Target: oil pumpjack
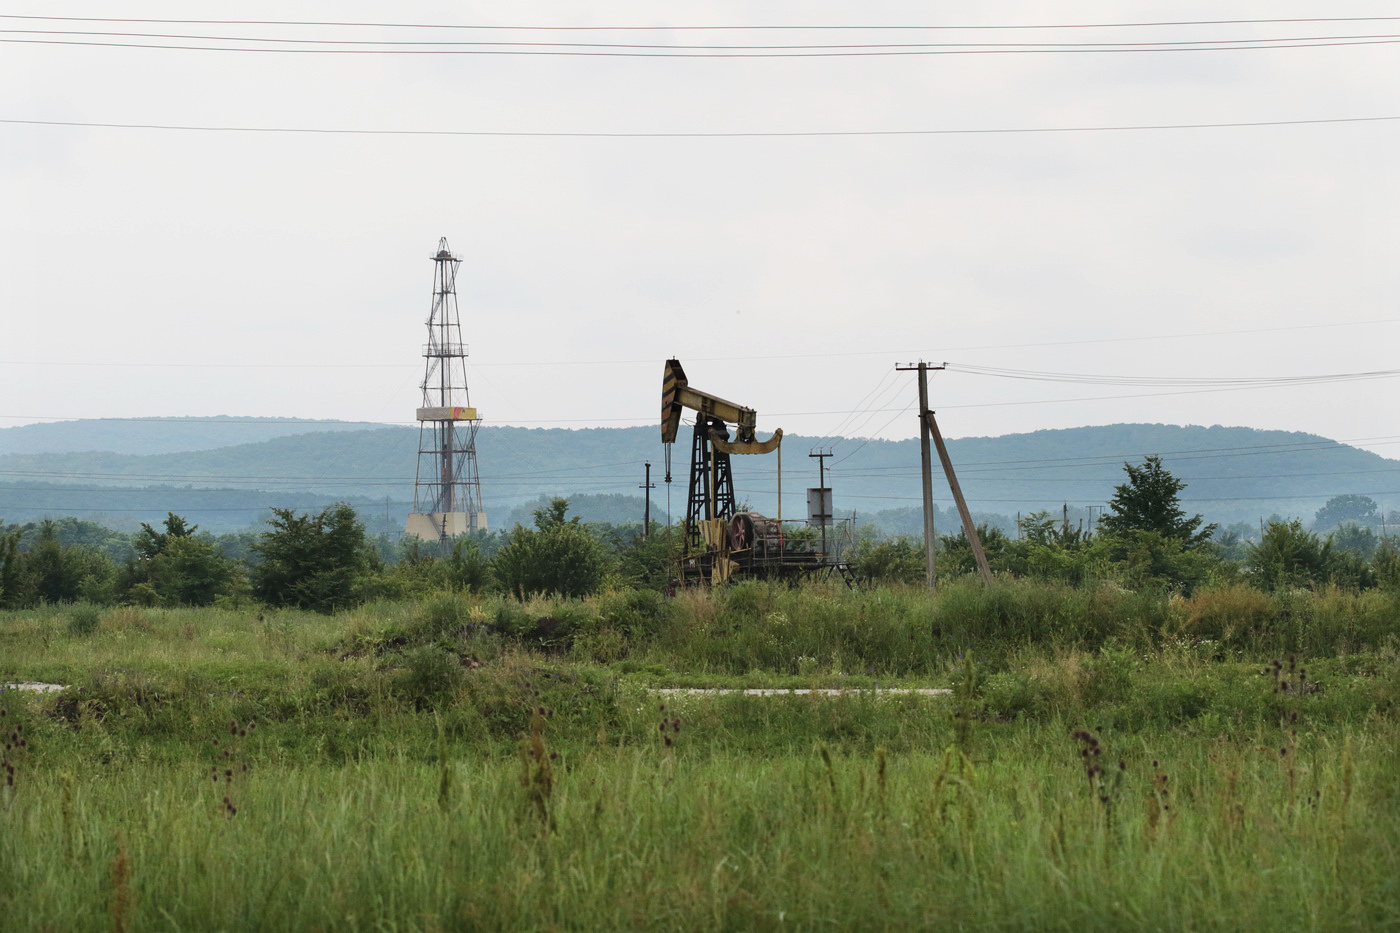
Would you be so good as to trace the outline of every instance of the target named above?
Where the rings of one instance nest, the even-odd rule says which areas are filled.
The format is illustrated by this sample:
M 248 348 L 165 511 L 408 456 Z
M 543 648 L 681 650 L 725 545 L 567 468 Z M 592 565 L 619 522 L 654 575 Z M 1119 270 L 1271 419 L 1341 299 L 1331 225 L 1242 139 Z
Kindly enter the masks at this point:
M 663 443 L 669 446 L 677 440 L 683 410 L 696 411 L 682 549 L 677 576 L 680 586 L 721 583 L 742 576 L 765 578 L 791 578 L 813 570 L 843 567 L 822 553 L 790 547 L 783 534 L 781 522 L 752 511 L 737 511 L 730 460 L 731 455 L 760 455 L 778 451 L 780 470 L 782 430 L 777 428 L 769 439 L 760 441 L 756 434 L 757 411 L 691 387 L 679 360 L 668 359 L 663 374 L 661 425 Z

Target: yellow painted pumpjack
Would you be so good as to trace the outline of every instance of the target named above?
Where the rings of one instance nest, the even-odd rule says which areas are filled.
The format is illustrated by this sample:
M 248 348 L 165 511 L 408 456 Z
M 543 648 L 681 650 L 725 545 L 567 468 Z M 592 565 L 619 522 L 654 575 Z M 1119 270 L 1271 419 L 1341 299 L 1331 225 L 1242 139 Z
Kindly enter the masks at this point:
M 663 377 L 661 424 L 663 444 L 676 442 L 684 409 L 696 412 L 682 552 L 676 579 L 681 586 L 720 583 L 742 576 L 792 578 L 804 572 L 829 566 L 825 554 L 789 549 L 779 521 L 751 511 L 737 512 L 730 462 L 731 455 L 759 455 L 779 451 L 783 432 L 778 428 L 769 439 L 760 441 L 756 435 L 757 411 L 691 387 L 679 360 L 667 359 Z

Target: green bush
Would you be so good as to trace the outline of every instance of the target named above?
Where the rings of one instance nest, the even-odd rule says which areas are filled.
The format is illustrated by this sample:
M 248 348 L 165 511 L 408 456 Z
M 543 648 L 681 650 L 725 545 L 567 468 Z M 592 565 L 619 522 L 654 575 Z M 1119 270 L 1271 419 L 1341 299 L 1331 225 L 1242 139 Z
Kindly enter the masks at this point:
M 79 636 L 91 635 L 96 631 L 101 621 L 102 613 L 100 608 L 89 603 L 77 603 L 68 608 L 68 629 L 71 634 Z
M 411 703 L 418 709 L 436 709 L 449 702 L 462 682 L 464 674 L 460 660 L 455 654 L 437 645 L 427 645 L 410 650 L 404 655 L 405 669 L 399 673 L 394 684 L 394 691 L 397 696 Z
M 536 530 L 517 525 L 510 534 L 508 542 L 495 556 L 492 562 L 492 573 L 501 589 L 521 599 L 534 595 L 555 595 L 575 598 L 589 595 L 600 589 L 611 567 L 610 556 L 596 539 L 574 519 L 564 521 L 568 500 L 556 499 L 550 506 L 536 511 Z

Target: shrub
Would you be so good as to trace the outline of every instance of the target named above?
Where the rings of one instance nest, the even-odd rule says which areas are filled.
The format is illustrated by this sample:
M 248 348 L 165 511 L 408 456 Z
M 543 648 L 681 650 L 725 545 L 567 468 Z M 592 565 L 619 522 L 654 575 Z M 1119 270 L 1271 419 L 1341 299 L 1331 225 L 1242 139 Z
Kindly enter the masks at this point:
M 926 575 L 924 548 L 906 536 L 894 539 L 860 546 L 850 560 L 851 568 L 859 580 L 876 583 L 897 583 L 916 584 L 922 582 Z
M 492 572 L 501 588 L 521 599 L 534 595 L 554 595 L 577 598 L 592 594 L 600 588 L 610 568 L 609 556 L 599 542 L 580 525 L 577 517 L 566 522 L 563 517 L 569 503 L 564 499 L 556 499 L 548 506 L 536 511 L 536 529 L 532 530 L 519 525 L 514 528 L 507 543 L 492 560 Z
M 288 606 L 328 613 L 352 604 L 358 597 L 358 589 L 371 567 L 364 529 L 350 506 L 342 503 L 325 509 L 316 515 L 298 514 L 288 509 L 275 509 L 270 528 L 252 547 L 259 559 L 252 572 L 253 592 L 256 597 L 273 606 Z
M 68 611 L 68 629 L 71 634 L 79 636 L 89 635 L 96 631 L 101 621 L 101 611 L 98 607 L 88 603 L 79 603 L 71 606 Z
M 439 646 L 429 645 L 413 649 L 405 655 L 406 668 L 397 676 L 394 687 L 397 695 L 411 702 L 419 709 L 436 709 L 450 699 L 462 682 L 464 674 L 460 661 L 456 655 Z
M 1301 586 L 1309 586 L 1326 582 L 1332 555 L 1331 539 L 1322 539 L 1303 528 L 1299 519 L 1286 522 L 1270 522 L 1260 542 L 1250 547 L 1246 559 L 1246 566 L 1260 586 L 1270 590 L 1278 590 Z

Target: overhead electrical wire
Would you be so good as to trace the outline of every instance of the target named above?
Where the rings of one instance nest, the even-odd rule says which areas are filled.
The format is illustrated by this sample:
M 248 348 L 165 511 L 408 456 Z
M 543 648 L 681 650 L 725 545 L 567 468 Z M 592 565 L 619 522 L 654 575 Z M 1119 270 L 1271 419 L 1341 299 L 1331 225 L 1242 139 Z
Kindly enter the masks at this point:
M 61 29 L 0 29 L 0 35 L 25 37 L 0 39 L 6 43 L 194 51 L 321 54 L 516 55 L 591 57 L 698 58 L 763 58 L 872 57 L 986 54 L 1061 54 L 1184 51 L 1235 51 L 1389 44 L 1400 42 L 1400 34 L 1273 36 L 1261 38 L 1091 42 L 927 42 L 755 45 L 688 45 L 655 43 L 336 39 Z M 220 43 L 200 45 L 177 45 L 173 42 Z M 148 42 L 120 42 L 116 39 L 153 40 Z M 37 36 L 60 36 L 77 38 L 31 38 Z
M 863 356 L 905 357 L 921 354 L 1052 347 L 1248 335 L 1337 328 L 1398 324 L 1400 317 L 1355 321 L 1331 321 L 1323 323 L 1212 331 L 1120 336 L 1005 344 L 985 344 L 941 347 L 937 350 L 893 349 L 792 354 L 772 354 L 714 357 L 687 357 L 691 362 L 731 362 L 852 357 Z M 42 360 L 0 360 L 0 365 L 146 368 L 281 368 L 294 369 L 317 368 L 379 368 L 422 369 L 411 364 L 378 364 L 208 363 Z M 472 370 L 484 367 L 542 367 L 606 365 L 656 365 L 656 358 L 610 359 L 574 359 L 540 360 L 473 361 L 469 364 Z
M 1388 378 L 1400 375 L 1400 369 L 1318 374 L 1297 376 L 1232 377 L 1136 376 L 1034 371 L 955 363 L 944 363 L 946 370 L 984 376 L 1033 381 L 1116 386 L 1194 386 L 1230 388 L 1320 384 L 1325 383 Z
M 378 22 L 199 19 L 88 17 L 40 15 L 0 14 L 0 19 L 148 24 L 297 26 L 363 27 L 380 28 L 549 31 L 778 31 L 862 30 L 867 31 L 907 30 L 915 31 L 946 30 L 1027 30 L 1139 28 L 1228 25 L 1274 25 L 1287 24 L 1397 21 L 1400 16 L 1261 18 L 1243 19 L 1087 23 L 989 24 L 983 25 L 875 24 L 691 25 L 558 25 L 463 24 Z
M 848 137 L 1041 134 L 1152 131 L 1374 123 L 1400 120 L 1400 115 L 1230 122 L 1042 127 L 928 129 L 698 132 L 602 132 L 387 129 L 280 127 L 105 122 L 64 120 L 0 119 L 0 124 L 85 128 L 230 133 L 427 137 L 572 138 L 625 139 L 764 138 L 825 138 Z

